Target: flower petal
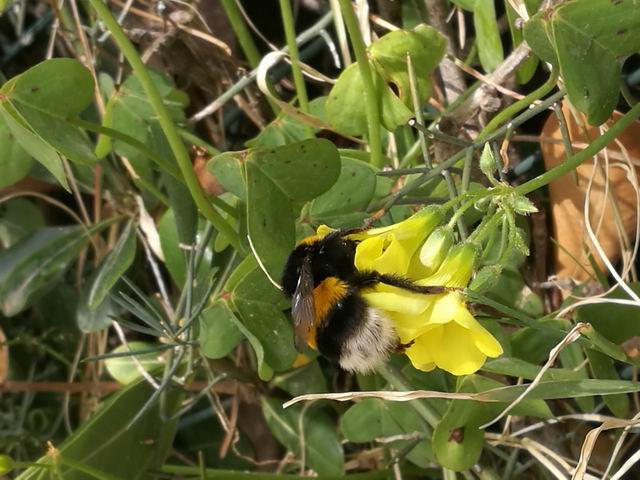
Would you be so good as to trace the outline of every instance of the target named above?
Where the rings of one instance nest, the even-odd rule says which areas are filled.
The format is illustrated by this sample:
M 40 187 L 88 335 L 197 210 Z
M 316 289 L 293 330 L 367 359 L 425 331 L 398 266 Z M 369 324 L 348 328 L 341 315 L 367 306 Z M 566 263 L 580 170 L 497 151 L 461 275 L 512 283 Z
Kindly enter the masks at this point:
M 429 343 L 425 341 L 426 335 L 423 335 L 415 340 L 413 344 L 408 348 L 406 349 L 405 353 L 415 368 L 424 371 L 432 371 L 436 366 L 433 356 L 432 357 Z M 442 336 L 442 327 L 438 327 L 429 332 L 430 338 L 437 339 Z
M 419 294 L 395 287 L 384 288 L 384 290 L 376 288 L 374 291 L 366 292 L 362 294 L 369 304 L 380 309 L 393 312 L 399 312 L 414 316 L 420 315 L 426 309 L 433 304 L 433 300 L 431 296 Z
M 470 330 L 472 333 L 476 347 L 487 356 L 494 358 L 499 356 L 504 352 L 500 344 L 495 337 L 480 324 L 466 308 L 464 308 L 456 313 L 454 320 L 457 324 Z
M 359 243 L 356 249 L 355 257 L 354 261 L 355 265 L 358 270 L 372 270 L 374 261 L 382 254 L 384 245 L 384 238 L 380 236 L 378 237 L 371 237 L 366 239 Z
M 431 354 L 434 362 L 436 366 L 455 375 L 465 375 L 473 373 L 480 369 L 486 360 L 486 355 L 477 348 L 473 336 L 473 332 L 454 322 L 451 322 L 440 327 L 442 333 L 438 335 L 434 335 L 435 329 L 428 332 L 421 336 L 416 342 L 425 347 Z

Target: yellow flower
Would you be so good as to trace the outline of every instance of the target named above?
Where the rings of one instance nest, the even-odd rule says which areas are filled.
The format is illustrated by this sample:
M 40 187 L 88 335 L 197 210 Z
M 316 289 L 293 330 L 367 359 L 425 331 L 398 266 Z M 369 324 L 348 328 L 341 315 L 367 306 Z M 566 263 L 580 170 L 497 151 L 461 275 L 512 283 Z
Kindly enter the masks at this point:
M 437 367 L 456 375 L 471 374 L 481 368 L 487 357 L 496 357 L 502 354 L 502 348 L 499 343 L 470 313 L 461 294 L 455 291 L 434 295 L 419 294 L 400 288 L 380 284 L 372 291 L 362 294 L 372 306 L 385 311 L 392 320 L 402 343 L 411 345 L 405 352 L 416 369 L 427 371 Z M 472 274 L 477 252 L 473 244 L 463 244 L 453 248 L 434 274 L 415 282 L 421 285 L 463 288 L 468 284 Z
M 382 273 L 409 276 L 409 268 L 413 258 L 429 235 L 442 220 L 442 213 L 439 207 L 427 207 L 406 220 L 393 225 L 369 230 L 348 237 L 360 242 L 356 248 L 355 265 L 360 270 L 372 270 Z

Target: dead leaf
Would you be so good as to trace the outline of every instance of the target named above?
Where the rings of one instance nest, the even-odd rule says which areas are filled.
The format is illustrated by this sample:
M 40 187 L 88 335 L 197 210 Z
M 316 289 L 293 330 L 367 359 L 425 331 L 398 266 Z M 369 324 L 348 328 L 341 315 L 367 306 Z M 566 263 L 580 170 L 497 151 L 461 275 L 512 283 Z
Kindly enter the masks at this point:
M 218 196 L 225 192 L 224 188 L 217 178 L 210 173 L 207 169 L 206 166 L 211 157 L 206 150 L 200 147 L 194 146 L 192 149 L 191 155 L 193 163 L 193 168 L 204 191 L 210 196 Z
M 9 370 L 9 351 L 6 337 L 4 333 L 0 327 L 0 384 L 4 383 L 7 378 Z
M 554 258 L 555 272 L 559 278 L 569 278 L 582 282 L 588 280 L 594 272 L 587 257 L 590 251 L 600 269 L 605 267 L 588 237 L 584 220 L 584 205 L 589 179 L 593 172 L 593 162 L 588 161 L 577 168 L 575 177 L 571 174 L 567 174 L 551 183 L 549 187 L 554 236 L 558 244 L 554 246 Z M 633 243 L 636 224 L 636 194 L 623 169 L 612 167 L 612 163 L 624 163 L 625 155 L 619 145 L 612 141 L 607 148 L 609 159 L 609 192 L 607 196 L 605 185 L 604 150 L 599 153 L 600 168 L 595 172 L 590 198 L 590 221 L 597 238 L 609 260 L 614 264 L 620 259 L 622 254 L 621 239 L 616 224 L 613 198 L 618 205 L 622 226 Z M 558 120 L 552 113 L 545 124 L 542 133 L 541 148 L 547 170 L 565 161 L 566 155 Z M 562 108 L 575 154 L 600 134 L 596 127 L 583 128 L 576 120 L 566 101 Z M 640 122 L 635 122 L 618 137 L 632 161 L 640 165 Z M 617 121 L 621 115 L 616 112 L 612 120 Z M 587 125 L 582 116 L 582 124 Z

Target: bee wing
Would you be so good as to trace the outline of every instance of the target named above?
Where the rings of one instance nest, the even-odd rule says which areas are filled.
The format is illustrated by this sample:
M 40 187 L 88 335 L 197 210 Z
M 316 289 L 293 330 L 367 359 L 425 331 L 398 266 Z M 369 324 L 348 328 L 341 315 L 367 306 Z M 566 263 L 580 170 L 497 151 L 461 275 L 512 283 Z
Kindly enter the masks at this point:
M 315 319 L 315 309 L 313 291 L 314 285 L 310 259 L 307 257 L 303 263 L 295 292 L 292 299 L 292 315 L 294 322 L 294 328 L 296 339 L 296 347 L 300 350 L 306 347 L 309 333 Z

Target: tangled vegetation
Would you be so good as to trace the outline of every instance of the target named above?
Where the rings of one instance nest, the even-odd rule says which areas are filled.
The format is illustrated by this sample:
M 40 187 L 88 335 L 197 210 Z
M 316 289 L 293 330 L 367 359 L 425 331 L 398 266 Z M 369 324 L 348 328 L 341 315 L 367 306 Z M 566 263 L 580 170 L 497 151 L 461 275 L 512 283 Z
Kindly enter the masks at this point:
M 0 0 L 0 475 L 21 479 L 160 479 L 349 477 L 355 479 L 410 478 L 624 478 L 638 463 L 640 301 L 636 267 L 640 218 L 639 162 L 640 6 L 637 0 L 331 0 L 327 1 L 69 0 Z M 341 230 L 354 247 L 352 269 L 378 276 L 358 293 L 389 322 L 395 343 L 380 348 L 382 361 L 365 347 L 354 364 L 332 361 L 317 352 L 318 321 L 307 329 L 301 346 L 296 308 L 279 287 L 288 257 L 299 242 L 316 242 Z M 313 291 L 316 315 L 323 294 Z

